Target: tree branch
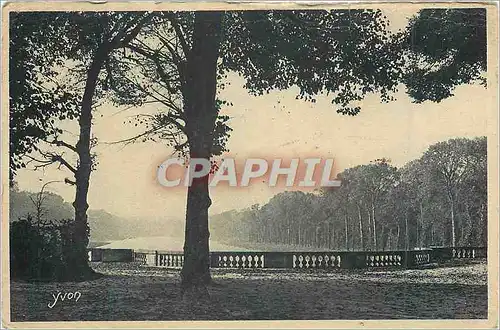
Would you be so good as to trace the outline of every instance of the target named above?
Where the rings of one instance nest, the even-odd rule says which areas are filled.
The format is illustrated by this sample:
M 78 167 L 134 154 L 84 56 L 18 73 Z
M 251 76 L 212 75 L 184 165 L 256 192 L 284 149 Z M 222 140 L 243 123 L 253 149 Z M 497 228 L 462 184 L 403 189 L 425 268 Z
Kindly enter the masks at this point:
M 185 57 L 187 58 L 190 51 L 190 47 L 189 47 L 183 32 L 177 19 L 172 13 L 166 13 L 167 18 L 170 22 L 175 31 L 182 48 Z
M 53 159 L 63 165 L 67 168 L 74 174 L 78 173 L 77 172 L 77 170 L 66 161 L 62 156 L 63 155 L 53 155 Z
M 65 178 L 64 181 L 66 184 L 75 185 L 76 185 L 76 182 L 72 180 L 68 179 L 70 178 Z
M 141 19 L 128 35 L 125 36 L 122 41 L 119 42 L 115 48 L 119 48 L 128 45 L 140 32 L 142 28 L 147 22 L 151 20 L 154 14 L 155 13 L 149 13 Z
M 39 168 L 43 168 L 55 163 L 58 163 L 65 166 L 67 168 L 74 174 L 76 174 L 77 170 L 64 159 L 61 155 L 50 152 L 45 152 L 39 151 L 40 153 L 44 158 L 43 160 L 35 158 L 29 155 L 26 155 L 27 158 L 31 160 L 27 163 L 30 163 L 34 161 L 40 164 L 34 166 L 35 170 Z
M 76 153 L 78 153 L 76 147 L 56 138 L 52 141 L 47 143 L 49 143 L 60 147 L 65 147 Z
M 113 49 L 119 48 L 125 45 L 137 35 L 148 17 L 151 17 L 151 13 L 143 17 L 136 16 L 123 27 L 109 42 L 109 46 Z M 130 14 L 126 14 L 122 20 L 127 20 L 130 16 Z M 128 35 L 127 30 L 133 26 L 136 25 Z M 118 21 L 117 24 L 113 29 L 113 30 L 120 25 Z M 124 41 L 128 40 L 128 42 Z

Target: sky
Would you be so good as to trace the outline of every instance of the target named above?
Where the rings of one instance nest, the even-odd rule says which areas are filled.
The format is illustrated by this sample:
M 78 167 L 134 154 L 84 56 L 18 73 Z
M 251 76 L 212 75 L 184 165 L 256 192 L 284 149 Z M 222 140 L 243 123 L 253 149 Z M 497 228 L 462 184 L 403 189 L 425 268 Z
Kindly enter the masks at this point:
M 367 163 L 375 159 L 385 157 L 391 159 L 393 165 L 400 166 L 413 159 L 419 158 L 431 144 L 455 137 L 473 137 L 485 135 L 491 124 L 490 95 L 484 87 L 474 85 L 462 86 L 455 91 L 455 96 L 438 103 L 427 102 L 415 104 L 405 95 L 403 87 L 396 95 L 397 100 L 389 103 L 380 103 L 378 96 L 370 95 L 361 102 L 362 113 L 354 117 L 337 114 L 336 109 L 327 97 L 319 97 L 316 103 L 309 103 L 295 99 L 297 91 L 293 89 L 256 97 L 250 95 L 243 87 L 244 82 L 240 77 L 233 75 L 228 78 L 231 83 L 220 95 L 223 99 L 233 102 L 234 106 L 222 110 L 231 118 L 229 124 L 233 129 L 228 144 L 229 154 L 239 160 L 257 156 L 268 158 L 312 156 L 335 159 L 336 173 L 346 168 Z M 140 132 L 140 128 L 124 123 L 138 113 L 154 113 L 158 106 L 150 105 L 125 111 L 107 105 L 98 109 L 94 116 L 93 134 L 99 139 L 97 169 L 92 173 L 88 200 L 91 209 L 103 209 L 113 214 L 128 217 L 159 217 L 182 219 L 185 214 L 186 188 L 162 188 L 156 180 L 156 167 L 173 154 L 172 150 L 163 143 L 139 143 L 126 146 L 106 143 L 121 140 Z M 211 190 L 212 205 L 209 213 L 214 214 L 233 209 L 240 209 L 256 203 L 263 204 L 284 188 L 270 188 L 261 182 L 245 188 L 217 187 Z M 38 191 L 45 182 L 56 180 L 62 181 L 71 175 L 67 170 L 51 167 L 42 171 L 20 170 L 16 179 L 21 190 Z M 75 188 L 56 181 L 48 186 L 48 190 L 60 194 L 67 202 L 73 202 Z M 395 30 L 403 26 L 412 12 L 385 12 Z M 77 127 L 67 123 L 65 137 L 70 142 L 76 142 Z

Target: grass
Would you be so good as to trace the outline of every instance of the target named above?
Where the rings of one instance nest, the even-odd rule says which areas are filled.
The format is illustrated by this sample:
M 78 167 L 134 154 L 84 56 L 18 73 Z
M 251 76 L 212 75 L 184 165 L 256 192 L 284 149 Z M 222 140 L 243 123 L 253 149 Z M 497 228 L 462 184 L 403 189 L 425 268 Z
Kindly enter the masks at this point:
M 180 299 L 179 272 L 174 270 L 141 267 L 133 263 L 94 263 L 93 268 L 106 275 L 97 280 L 79 283 L 36 283 L 11 282 L 11 321 L 47 321 L 98 320 L 102 321 L 206 320 L 339 319 L 487 319 L 487 268 L 485 262 L 421 270 L 406 270 L 386 272 L 298 272 L 271 270 L 213 270 L 212 274 L 216 285 L 209 287 L 210 303 L 189 304 Z M 52 294 L 81 291 L 80 301 L 70 300 L 60 301 L 51 309 L 46 306 L 54 301 Z

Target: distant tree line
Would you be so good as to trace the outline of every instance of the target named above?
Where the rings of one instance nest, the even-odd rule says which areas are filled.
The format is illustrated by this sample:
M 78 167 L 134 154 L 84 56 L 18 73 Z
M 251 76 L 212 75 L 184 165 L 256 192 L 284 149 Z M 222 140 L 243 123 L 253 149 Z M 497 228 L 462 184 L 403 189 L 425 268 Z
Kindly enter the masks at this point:
M 487 145 L 485 136 L 473 139 L 457 138 L 431 145 L 420 159 L 414 160 L 399 168 L 393 167 L 388 159 L 377 159 L 368 164 L 346 169 L 337 176 L 343 181 L 341 187 L 324 189 L 311 193 L 292 191 L 277 194 L 264 206 L 255 205 L 239 211 L 232 210 L 211 217 L 212 237 L 217 240 L 234 244 L 242 243 L 281 244 L 337 250 L 374 250 L 409 249 L 436 246 L 487 246 Z

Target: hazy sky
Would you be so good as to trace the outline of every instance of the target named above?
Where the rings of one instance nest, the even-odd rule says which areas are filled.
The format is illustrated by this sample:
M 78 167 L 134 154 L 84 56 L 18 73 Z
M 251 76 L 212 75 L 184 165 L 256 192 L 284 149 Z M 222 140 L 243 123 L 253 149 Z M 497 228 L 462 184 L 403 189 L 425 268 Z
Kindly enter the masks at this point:
M 437 103 L 412 104 L 402 89 L 397 95 L 397 101 L 386 104 L 380 103 L 377 96 L 371 95 L 361 102 L 362 112 L 356 117 L 338 115 L 328 98 L 321 98 L 314 104 L 295 99 L 296 90 L 276 92 L 260 97 L 251 97 L 243 87 L 243 80 L 235 76 L 230 78 L 232 84 L 221 93 L 221 97 L 233 102 L 235 106 L 223 110 L 231 117 L 230 126 L 234 129 L 229 140 L 230 154 L 240 160 L 253 156 L 274 157 L 312 156 L 335 158 L 337 173 L 345 168 L 366 163 L 377 158 L 389 157 L 394 165 L 399 166 L 410 160 L 420 157 L 428 145 L 454 137 L 472 137 L 485 135 L 489 125 L 494 125 L 488 117 L 489 96 L 484 88 L 479 86 L 463 86 L 457 89 L 455 97 Z M 170 217 L 183 218 L 185 213 L 186 188 L 163 188 L 156 181 L 156 167 L 172 154 L 172 150 L 162 143 L 140 143 L 124 147 L 105 143 L 129 137 L 141 131 L 124 122 L 135 114 L 156 111 L 156 105 L 120 112 L 118 108 L 107 106 L 99 109 L 95 116 L 94 134 L 101 143 L 96 149 L 99 163 L 96 171 L 92 173 L 89 197 L 90 209 L 102 209 L 121 216 L 158 216 L 164 214 Z M 211 214 L 234 208 L 243 208 L 255 203 L 264 203 L 280 190 L 268 188 L 265 184 L 257 184 L 247 188 L 216 187 L 211 190 L 212 203 Z M 63 180 L 71 175 L 68 171 L 54 167 L 43 171 L 20 170 L 16 179 L 21 189 L 38 191 L 43 183 L 52 180 Z M 74 188 L 61 183 L 52 183 L 48 190 L 58 193 L 70 203 L 74 198 Z M 395 28 L 403 26 L 409 13 L 386 13 Z M 76 134 L 66 133 L 66 139 L 75 143 Z M 75 133 L 78 129 L 68 124 L 68 131 Z

